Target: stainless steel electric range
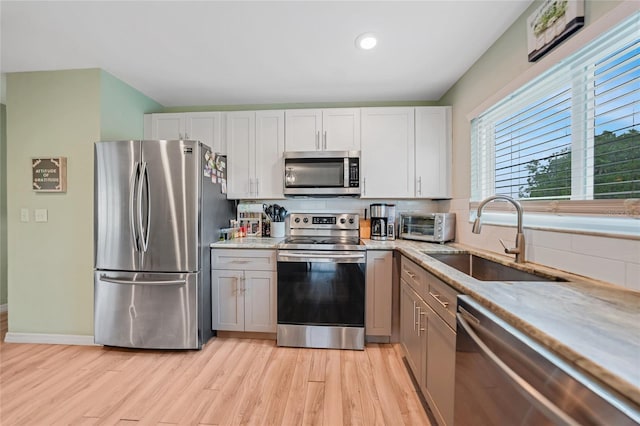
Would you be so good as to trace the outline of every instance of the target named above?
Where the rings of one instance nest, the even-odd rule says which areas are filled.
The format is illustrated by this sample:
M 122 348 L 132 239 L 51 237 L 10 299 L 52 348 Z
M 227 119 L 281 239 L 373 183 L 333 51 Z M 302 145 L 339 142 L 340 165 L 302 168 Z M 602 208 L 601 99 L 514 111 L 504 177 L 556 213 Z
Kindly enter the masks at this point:
M 313 348 L 364 349 L 365 291 L 366 254 L 359 238 L 359 218 L 357 214 L 308 214 L 296 213 L 289 216 L 289 236 L 278 246 L 277 263 L 278 313 L 277 342 L 279 346 L 308 347 Z

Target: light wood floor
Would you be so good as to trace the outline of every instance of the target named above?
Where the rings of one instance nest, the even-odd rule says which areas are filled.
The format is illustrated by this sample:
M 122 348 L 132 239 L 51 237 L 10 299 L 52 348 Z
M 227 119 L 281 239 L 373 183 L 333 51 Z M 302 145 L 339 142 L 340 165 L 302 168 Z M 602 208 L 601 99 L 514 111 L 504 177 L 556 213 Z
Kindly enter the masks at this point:
M 0 343 L 0 425 L 83 424 L 140 424 L 273 425 L 430 425 L 429 420 L 402 361 L 398 345 L 371 344 L 363 351 L 350 351 L 280 348 L 271 340 L 218 338 L 211 341 L 200 351 L 144 351 L 82 346 L 45 345 Z M 6 312 L 0 317 L 1 337 L 6 331 Z

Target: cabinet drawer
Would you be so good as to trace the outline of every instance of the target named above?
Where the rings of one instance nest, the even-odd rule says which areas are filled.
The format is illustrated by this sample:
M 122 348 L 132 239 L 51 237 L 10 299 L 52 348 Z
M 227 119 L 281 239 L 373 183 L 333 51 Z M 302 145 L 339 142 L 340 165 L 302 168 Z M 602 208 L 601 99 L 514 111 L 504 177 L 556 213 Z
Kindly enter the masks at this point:
M 405 257 L 402 257 L 401 264 L 401 278 L 405 280 L 419 295 L 422 295 L 426 289 L 426 272 L 424 269 Z
M 211 269 L 239 270 L 253 270 L 276 271 L 276 255 L 275 250 L 267 249 L 263 250 L 257 249 L 213 249 L 211 252 Z
M 455 330 L 456 326 L 456 321 L 455 317 L 457 306 L 457 296 L 459 293 L 454 289 L 431 274 L 425 271 L 426 286 L 425 288 L 424 297 L 429 305 L 451 328 Z

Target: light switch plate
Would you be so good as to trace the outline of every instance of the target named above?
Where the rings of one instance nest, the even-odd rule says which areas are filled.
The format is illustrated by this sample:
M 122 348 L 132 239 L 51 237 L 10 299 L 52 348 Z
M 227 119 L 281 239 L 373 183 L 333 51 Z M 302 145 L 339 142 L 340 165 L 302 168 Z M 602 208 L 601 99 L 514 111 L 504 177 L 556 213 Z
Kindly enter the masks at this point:
M 29 222 L 30 217 L 28 208 L 22 208 L 20 212 L 20 221 L 23 222 Z
M 47 222 L 48 220 L 48 213 L 47 209 L 35 209 L 34 213 L 35 215 L 35 222 Z

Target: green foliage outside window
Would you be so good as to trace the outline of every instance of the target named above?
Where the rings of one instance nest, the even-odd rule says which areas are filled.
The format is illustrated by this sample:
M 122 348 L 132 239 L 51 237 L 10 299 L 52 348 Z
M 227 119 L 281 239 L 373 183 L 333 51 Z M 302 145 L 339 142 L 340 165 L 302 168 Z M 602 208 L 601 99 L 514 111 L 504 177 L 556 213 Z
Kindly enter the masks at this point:
M 594 146 L 594 199 L 617 199 L 640 198 L 640 132 L 632 128 L 628 132 L 617 135 L 612 132 L 606 131 L 595 137 Z M 569 199 L 571 194 L 571 152 L 566 149 L 554 154 L 550 159 L 534 160 L 525 166 L 529 173 L 526 187 L 521 187 L 519 191 L 520 198 L 540 198 Z

